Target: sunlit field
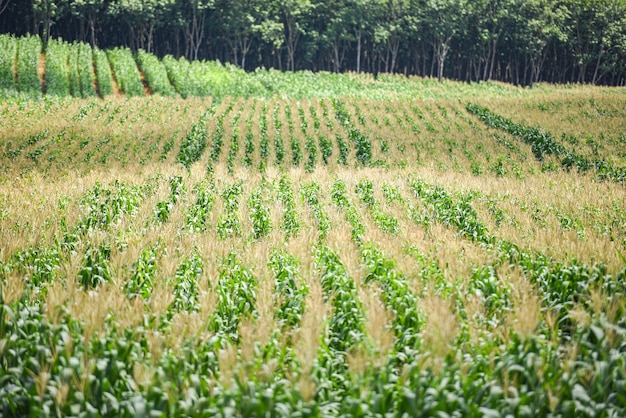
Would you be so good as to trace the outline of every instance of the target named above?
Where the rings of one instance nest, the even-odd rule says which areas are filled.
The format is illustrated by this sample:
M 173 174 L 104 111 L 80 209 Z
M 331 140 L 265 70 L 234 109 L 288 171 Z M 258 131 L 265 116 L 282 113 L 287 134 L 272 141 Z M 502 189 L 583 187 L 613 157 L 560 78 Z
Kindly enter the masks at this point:
M 530 90 L 494 83 L 475 85 L 391 76 L 325 76 L 337 89 L 319 93 L 306 79 L 324 75 L 266 73 L 279 84 L 307 86 L 305 93 L 222 94 L 183 98 L 138 89 L 139 98 L 118 92 L 102 98 L 45 95 L 36 100 L 19 94 L 0 103 L 0 415 L 177 416 L 626 416 L 626 89 L 539 85 Z M 342 84 L 356 82 L 373 87 L 342 95 Z

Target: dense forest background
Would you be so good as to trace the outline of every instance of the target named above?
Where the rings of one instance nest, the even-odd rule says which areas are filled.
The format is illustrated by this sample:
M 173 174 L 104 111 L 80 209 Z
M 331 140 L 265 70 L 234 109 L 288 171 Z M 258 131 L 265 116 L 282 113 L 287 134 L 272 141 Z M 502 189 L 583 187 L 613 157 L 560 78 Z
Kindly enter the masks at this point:
M 247 70 L 263 67 L 287 70 L 391 72 L 434 77 L 445 77 L 468 81 L 499 80 L 527 86 L 539 81 L 624 85 L 626 78 L 626 0 L 236 0 L 0 0 L 0 32 L 18 35 L 39 34 L 45 42 L 51 37 L 86 42 L 101 48 L 127 46 L 134 50 L 142 49 L 162 56 L 167 54 L 190 59 L 214 59 L 235 64 Z

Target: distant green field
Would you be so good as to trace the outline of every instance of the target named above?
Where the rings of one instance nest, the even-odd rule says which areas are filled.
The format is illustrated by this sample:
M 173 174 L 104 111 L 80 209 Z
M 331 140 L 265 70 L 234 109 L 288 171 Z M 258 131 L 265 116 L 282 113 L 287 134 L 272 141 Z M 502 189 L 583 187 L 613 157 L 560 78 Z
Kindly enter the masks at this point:
M 248 73 L 237 67 L 210 61 L 188 61 L 184 58 L 176 59 L 170 56 L 161 59 L 143 51 L 133 54 L 128 48 L 118 48 L 108 51 L 92 50 L 89 45 L 81 43 L 67 43 L 60 40 L 51 40 L 45 55 L 41 51 L 41 40 L 35 36 L 20 38 L 0 34 L 0 98 L 56 96 L 87 97 L 97 95 L 104 97 L 111 95 L 141 96 L 154 94 L 175 97 L 211 97 L 218 100 L 227 97 L 293 98 L 297 99 L 345 97 L 380 100 L 405 98 L 412 99 L 432 99 L 443 98 L 482 99 L 492 97 L 526 97 L 567 90 L 572 87 L 540 84 L 531 89 L 495 82 L 472 84 L 446 80 L 440 84 L 434 79 L 382 74 L 375 79 L 371 74 L 339 74 L 324 72 L 284 72 L 261 69 Z
M 0 416 L 9 416 L 525 416 L 626 416 L 626 89 L 540 85 L 528 90 L 495 83 L 475 85 L 391 76 L 344 75 L 258 71 L 250 74 L 215 63 L 192 63 L 123 50 L 99 51 L 60 43 L 48 50 L 43 71 L 20 62 L 14 84 L 1 79 L 0 121 Z M 1 43 L 32 49 L 31 60 L 37 55 L 35 38 L 3 39 Z M 0 75 L 16 73 L 5 68 L 13 49 L 0 47 Z M 44 90 L 39 90 L 32 71 L 45 77 Z M 98 81 L 108 71 L 108 85 Z

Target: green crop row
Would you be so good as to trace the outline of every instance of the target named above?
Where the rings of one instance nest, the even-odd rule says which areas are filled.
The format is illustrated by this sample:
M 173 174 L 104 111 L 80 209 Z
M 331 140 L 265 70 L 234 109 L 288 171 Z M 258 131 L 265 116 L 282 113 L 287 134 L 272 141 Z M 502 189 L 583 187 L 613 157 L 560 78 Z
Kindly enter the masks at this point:
M 141 69 L 152 92 L 165 96 L 175 96 L 176 92 L 169 80 L 166 69 L 163 63 L 155 56 L 142 50 L 139 50 L 136 55 L 138 64 Z
M 488 126 L 494 128 L 502 130 L 520 138 L 523 142 L 531 145 L 532 151 L 536 158 L 541 162 L 545 155 L 553 155 L 561 159 L 561 165 L 565 170 L 569 170 L 574 167 L 580 172 L 584 172 L 595 169 L 601 179 L 622 183 L 626 180 L 626 167 L 614 167 L 605 160 L 591 160 L 584 156 L 569 150 L 555 139 L 552 134 L 539 128 L 526 126 L 522 124 L 516 123 L 492 112 L 486 107 L 474 104 L 469 104 L 465 107 L 469 112 L 475 115 Z
M 107 51 L 108 57 L 119 88 L 121 92 L 129 96 L 144 96 L 144 90 L 140 75 L 131 51 L 127 48 L 118 47 Z
M 11 89 L 15 88 L 15 66 L 17 50 L 17 38 L 7 34 L 2 34 L 0 37 L 0 89 Z
M 39 74 L 40 57 L 42 46 L 40 39 L 34 35 L 27 37 L 19 38 L 17 49 L 17 61 L 16 65 L 17 71 L 17 83 L 18 91 L 36 97 L 41 96 L 41 84 Z
M 60 40 L 51 39 L 48 43 L 46 51 L 45 82 L 47 94 L 65 97 L 70 95 L 70 70 L 69 66 L 70 56 L 70 45 Z

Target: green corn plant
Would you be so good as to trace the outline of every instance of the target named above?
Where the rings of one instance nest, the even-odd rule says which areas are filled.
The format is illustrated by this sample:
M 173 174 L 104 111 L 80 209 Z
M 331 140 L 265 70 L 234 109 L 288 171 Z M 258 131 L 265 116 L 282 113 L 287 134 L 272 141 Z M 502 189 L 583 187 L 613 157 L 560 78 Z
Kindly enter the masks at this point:
M 331 224 L 328 215 L 323 210 L 320 200 L 320 185 L 314 182 L 301 185 L 300 192 L 301 199 L 306 202 L 317 224 L 318 230 L 320 234 L 320 239 L 324 239 L 331 228 Z
M 215 186 L 212 180 L 204 179 L 193 187 L 193 191 L 197 196 L 196 201 L 193 205 L 189 207 L 186 213 L 186 224 L 189 229 L 194 232 L 205 232 L 208 228 L 208 224 L 212 209 L 215 197 Z
M 231 253 L 222 260 L 219 269 L 219 276 L 217 290 L 218 299 L 216 309 L 209 322 L 209 329 L 228 341 L 236 344 L 239 340 L 239 334 L 238 327 L 241 320 L 246 317 L 255 318 L 258 314 L 256 310 L 256 291 L 257 281 L 250 271 L 241 264 L 236 254 Z
M 111 253 L 111 249 L 110 244 L 102 244 L 97 247 L 88 247 L 83 258 L 83 263 L 78 273 L 79 282 L 85 290 L 94 288 L 106 282 L 110 282 L 112 278 L 112 272 L 109 264 L 109 260 Z
M 273 250 L 270 258 L 269 265 L 274 275 L 277 306 L 274 316 L 279 323 L 282 330 L 289 328 L 296 328 L 300 325 L 304 309 L 304 301 L 308 291 L 300 276 L 298 260 L 284 250 Z
M 243 193 L 243 183 L 240 181 L 229 187 L 227 187 L 222 191 L 221 196 L 225 204 L 226 209 L 226 213 L 220 214 L 217 227 L 218 236 L 223 239 L 233 236 L 237 236 L 241 235 L 241 228 L 238 215 L 240 198 Z
M 298 216 L 294 194 L 292 185 L 288 177 L 282 176 L 279 181 L 278 185 L 277 196 L 278 201 L 282 203 L 283 207 L 283 212 L 281 220 L 281 228 L 285 233 L 287 239 L 291 237 L 297 236 L 300 231 L 302 224 Z
M 272 225 L 269 206 L 267 197 L 269 189 L 268 185 L 264 182 L 263 182 L 253 190 L 248 201 L 249 211 L 249 217 L 252 223 L 253 230 L 252 237 L 254 240 L 258 240 L 270 233 L 272 229 Z

